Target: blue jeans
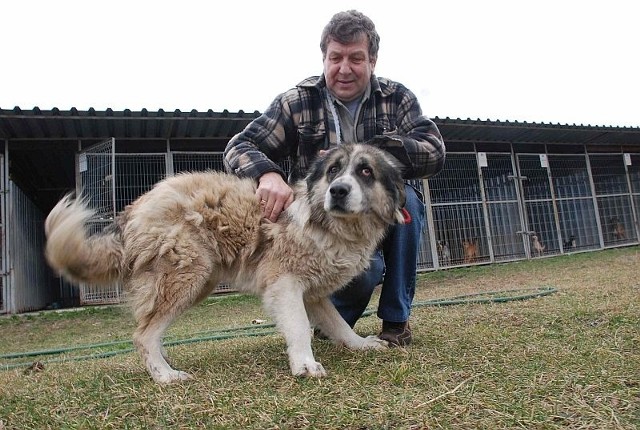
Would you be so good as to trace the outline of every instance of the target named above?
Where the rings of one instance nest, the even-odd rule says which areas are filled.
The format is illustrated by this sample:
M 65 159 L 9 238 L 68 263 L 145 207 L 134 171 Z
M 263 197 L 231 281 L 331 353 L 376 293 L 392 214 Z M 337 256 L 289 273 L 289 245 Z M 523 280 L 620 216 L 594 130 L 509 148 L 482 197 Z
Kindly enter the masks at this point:
M 371 259 L 370 267 L 343 288 L 333 294 L 331 298 L 338 311 L 348 324 L 353 327 L 366 309 L 376 286 L 382 282 L 382 287 L 377 314 L 382 320 L 392 322 L 403 322 L 408 321 L 415 292 L 417 260 L 425 219 L 425 209 L 421 198 L 413 187 L 405 184 L 406 196 L 406 202 L 405 207 L 412 219 L 411 223 L 404 225 L 395 225 L 391 226 L 379 250 L 375 252 Z

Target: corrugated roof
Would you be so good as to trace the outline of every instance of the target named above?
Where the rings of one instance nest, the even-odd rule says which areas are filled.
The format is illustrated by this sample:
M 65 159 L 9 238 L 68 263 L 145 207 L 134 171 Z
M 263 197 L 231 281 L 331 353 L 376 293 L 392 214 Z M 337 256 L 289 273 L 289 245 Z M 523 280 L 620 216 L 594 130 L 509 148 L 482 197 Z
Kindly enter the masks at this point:
M 640 145 L 640 127 L 634 127 L 547 124 L 512 121 L 501 121 L 441 118 L 434 118 L 446 141 L 470 142 L 507 143 L 538 143 L 561 144 L 574 144 L 633 145 Z
M 149 111 L 145 109 L 138 111 L 125 110 L 121 111 L 106 110 L 98 111 L 92 108 L 86 111 L 80 111 L 74 108 L 64 111 L 57 108 L 42 110 L 37 107 L 27 110 L 16 107 L 12 109 L 0 109 L 0 138 L 18 141 L 39 140 L 93 140 L 113 137 L 124 140 L 167 139 L 228 139 L 240 131 L 253 119 L 259 116 L 259 112 L 247 113 L 241 111 L 234 113 L 227 111 L 219 112 L 179 111 Z M 435 116 L 434 120 L 441 130 L 446 141 L 471 142 L 552 143 L 632 145 L 640 144 L 640 127 L 628 127 L 569 125 L 504 121 L 440 118 Z
M 65 111 L 59 109 L 43 110 L 37 107 L 27 110 L 16 107 L 12 109 L 0 109 L 0 142 L 8 142 L 12 178 L 24 189 L 43 210 L 48 211 L 63 193 L 73 188 L 75 181 L 75 155 L 79 147 L 84 148 L 109 138 L 115 138 L 118 152 L 165 152 L 165 142 L 170 141 L 172 150 L 198 150 L 221 151 L 231 137 L 241 130 L 260 113 L 231 112 L 165 111 L 97 110 L 80 111 L 74 108 Z M 501 121 L 441 118 L 435 117 L 434 121 L 440 129 L 449 149 L 458 147 L 465 151 L 472 150 L 471 143 L 484 144 L 586 144 L 593 148 L 614 152 L 627 151 L 640 152 L 640 127 L 625 127 L 570 125 Z
M 207 111 L 202 113 L 195 110 L 188 112 L 177 110 L 172 112 L 163 110 L 151 111 L 144 109 L 140 111 L 133 111 L 126 109 L 122 111 L 114 111 L 110 109 L 99 111 L 92 108 L 86 111 L 80 111 L 74 108 L 67 111 L 62 111 L 56 108 L 49 110 L 42 110 L 37 107 L 27 111 L 16 107 L 10 110 L 0 108 L 0 139 L 21 140 L 65 140 L 100 139 L 114 137 L 121 139 L 154 139 L 229 138 L 239 132 L 253 119 L 258 116 L 259 112 L 247 113 L 241 111 L 236 113 Z

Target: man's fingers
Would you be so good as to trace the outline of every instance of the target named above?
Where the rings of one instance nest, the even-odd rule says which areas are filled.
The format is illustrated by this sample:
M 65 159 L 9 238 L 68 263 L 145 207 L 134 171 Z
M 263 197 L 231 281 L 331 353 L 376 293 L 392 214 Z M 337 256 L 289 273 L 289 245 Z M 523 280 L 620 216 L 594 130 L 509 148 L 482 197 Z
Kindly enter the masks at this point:
M 293 191 L 286 183 L 279 174 L 271 172 L 264 175 L 260 178 L 256 195 L 262 211 L 263 216 L 271 221 L 275 222 L 283 210 L 289 206 L 293 200 Z
M 280 200 L 276 200 L 276 201 L 272 209 L 271 214 L 268 218 L 273 221 L 277 220 L 277 219 L 282 211 L 283 211 L 284 207 L 283 202 L 282 204 Z
M 290 194 L 288 198 L 284 204 L 283 210 L 285 210 L 291 205 L 294 200 L 294 195 L 292 194 Z
M 263 217 L 268 219 L 273 222 L 277 221 L 280 214 L 283 210 L 283 204 L 279 203 L 279 199 L 266 197 L 266 199 L 259 197 Z

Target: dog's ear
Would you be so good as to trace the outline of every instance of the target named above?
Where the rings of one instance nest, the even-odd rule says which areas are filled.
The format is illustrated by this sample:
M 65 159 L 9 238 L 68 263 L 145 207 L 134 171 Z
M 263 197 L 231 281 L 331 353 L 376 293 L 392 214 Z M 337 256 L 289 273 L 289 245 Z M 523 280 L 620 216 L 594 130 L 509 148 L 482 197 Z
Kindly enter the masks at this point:
M 306 180 L 307 189 L 310 190 L 321 178 L 324 174 L 324 165 L 328 155 L 329 151 L 324 150 L 319 152 L 315 158 L 311 162 L 310 168 L 307 173 Z
M 383 150 L 379 150 L 378 155 L 380 158 L 379 162 L 382 167 L 384 179 L 387 188 L 393 196 L 393 202 L 394 206 L 392 223 L 401 224 L 408 224 L 412 221 L 409 212 L 405 209 L 406 199 L 406 193 L 404 179 L 403 181 L 401 166 L 398 160 Z M 390 214 L 387 211 L 387 216 Z
M 399 174 L 394 181 L 396 185 L 397 195 L 397 205 L 394 214 L 396 224 L 409 224 L 411 221 L 411 216 L 405 207 L 406 201 L 406 193 L 405 186 L 404 182 Z
M 402 178 L 400 166 L 398 162 L 394 159 L 390 159 L 389 161 L 392 167 L 391 168 L 395 175 L 394 181 L 396 186 L 397 194 L 397 198 L 398 204 L 395 215 L 397 225 L 398 224 L 409 224 L 411 221 L 411 216 L 405 207 L 406 203 L 406 193 L 404 180 Z

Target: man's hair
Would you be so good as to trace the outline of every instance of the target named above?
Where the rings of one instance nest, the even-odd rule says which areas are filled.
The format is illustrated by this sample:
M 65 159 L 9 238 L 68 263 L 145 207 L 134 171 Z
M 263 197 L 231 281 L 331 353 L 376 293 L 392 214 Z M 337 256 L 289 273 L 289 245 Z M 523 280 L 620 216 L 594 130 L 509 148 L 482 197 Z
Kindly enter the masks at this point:
M 368 38 L 369 46 L 369 56 L 372 61 L 377 59 L 380 38 L 376 30 L 372 20 L 360 12 L 355 10 L 347 11 L 336 13 L 325 27 L 322 33 L 320 47 L 324 58 L 326 56 L 328 44 L 332 39 L 342 44 L 347 44 L 355 42 L 363 35 Z

